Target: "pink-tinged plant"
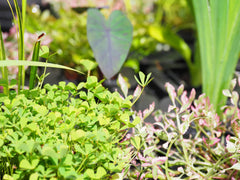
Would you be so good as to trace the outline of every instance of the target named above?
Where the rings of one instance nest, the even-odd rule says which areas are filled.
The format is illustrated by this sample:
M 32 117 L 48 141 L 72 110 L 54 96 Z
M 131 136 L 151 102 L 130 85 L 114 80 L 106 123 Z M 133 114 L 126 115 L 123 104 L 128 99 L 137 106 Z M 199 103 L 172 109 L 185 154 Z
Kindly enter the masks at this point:
M 224 90 L 224 95 L 228 97 L 230 105 L 224 106 L 221 113 L 217 114 L 208 97 L 203 94 L 196 98 L 196 93 L 194 89 L 190 92 L 185 91 L 183 85 L 176 89 L 171 84 L 167 83 L 166 88 L 172 103 L 168 108 L 168 112 L 163 112 L 159 109 L 153 113 L 156 122 L 152 124 L 144 122 L 144 112 L 153 112 L 153 105 L 145 111 L 136 113 L 141 117 L 141 122 L 133 130 L 131 136 L 132 139 L 138 140 L 138 147 L 135 140 L 133 144 L 136 152 L 133 158 L 131 168 L 127 175 L 128 179 L 170 179 L 174 178 L 181 179 L 240 179 L 240 120 L 239 97 L 238 93 L 234 90 L 237 81 L 233 79 L 230 90 Z M 238 81 L 240 86 L 240 79 Z
M 7 59 L 12 60 L 17 60 L 18 58 L 18 48 L 16 27 L 14 26 L 7 32 L 3 33 L 4 46 L 5 46 L 6 51 L 6 55 Z M 26 60 L 31 60 L 32 57 L 33 47 L 34 44 L 37 39 L 38 35 L 36 34 L 32 34 L 28 32 L 25 32 L 24 35 L 25 50 L 26 48 L 25 52 Z M 9 66 L 11 67 L 8 67 L 10 79 L 16 79 L 16 77 L 18 73 L 18 67 L 14 66 Z M 43 39 L 41 43 L 41 45 L 48 45 L 50 44 L 52 40 L 46 35 Z

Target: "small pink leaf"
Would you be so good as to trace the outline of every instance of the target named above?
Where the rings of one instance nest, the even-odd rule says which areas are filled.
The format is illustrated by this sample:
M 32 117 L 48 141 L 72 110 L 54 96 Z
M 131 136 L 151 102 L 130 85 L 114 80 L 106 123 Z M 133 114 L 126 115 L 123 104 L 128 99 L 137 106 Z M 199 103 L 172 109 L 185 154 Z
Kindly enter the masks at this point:
M 192 89 L 189 97 L 189 101 L 191 101 L 191 102 L 195 99 L 196 93 L 195 89 Z
M 240 171 L 240 163 L 237 163 L 235 164 L 230 168 L 233 169 Z
M 169 83 L 166 83 L 165 86 L 170 98 L 174 105 L 175 105 L 175 102 L 176 94 L 174 86 Z
M 237 83 L 237 82 L 236 78 L 235 78 L 231 80 L 230 87 L 231 92 L 235 87 Z
M 187 131 L 189 127 L 190 124 L 189 121 L 185 121 L 180 125 L 180 129 L 179 129 L 181 134 L 184 135 Z
M 163 164 L 167 159 L 167 157 L 165 156 L 162 156 L 152 159 L 152 163 L 155 164 Z
M 143 117 L 144 119 L 148 117 L 153 111 L 155 107 L 155 102 L 151 102 L 153 103 L 149 105 L 149 109 L 145 109 L 143 112 Z
M 123 78 L 121 74 L 119 74 L 118 77 L 118 81 L 121 89 L 125 97 L 127 97 L 128 93 L 128 85 L 124 78 Z
M 141 89 L 140 85 L 138 85 L 135 90 L 133 94 L 133 101 L 135 101 L 141 94 Z
M 233 91 L 232 94 L 231 102 L 232 104 L 237 106 L 238 105 L 239 95 L 236 91 Z
M 177 96 L 179 96 L 183 93 L 184 87 L 184 85 L 182 83 L 177 90 Z
M 227 97 L 231 97 L 232 96 L 230 91 L 227 89 L 226 89 L 222 91 L 223 95 Z
M 168 108 L 168 112 L 170 112 L 175 109 L 176 109 L 176 107 L 171 105 L 169 105 Z
M 183 105 L 189 102 L 188 101 L 187 93 L 188 92 L 184 91 L 181 96 L 181 101 Z

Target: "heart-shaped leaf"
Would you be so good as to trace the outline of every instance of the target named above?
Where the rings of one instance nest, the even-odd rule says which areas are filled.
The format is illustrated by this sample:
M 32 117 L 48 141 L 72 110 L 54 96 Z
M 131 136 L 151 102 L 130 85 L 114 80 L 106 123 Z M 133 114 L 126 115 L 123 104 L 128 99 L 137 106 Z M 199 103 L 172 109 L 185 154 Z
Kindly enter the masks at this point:
M 128 19 L 121 11 L 117 10 L 113 11 L 110 16 L 108 20 L 105 20 L 104 16 L 96 9 L 88 9 L 87 30 L 87 35 L 89 43 L 94 53 L 95 58 L 98 63 L 101 70 L 107 79 L 109 79 L 118 73 L 124 62 L 127 56 L 132 40 L 133 27 Z

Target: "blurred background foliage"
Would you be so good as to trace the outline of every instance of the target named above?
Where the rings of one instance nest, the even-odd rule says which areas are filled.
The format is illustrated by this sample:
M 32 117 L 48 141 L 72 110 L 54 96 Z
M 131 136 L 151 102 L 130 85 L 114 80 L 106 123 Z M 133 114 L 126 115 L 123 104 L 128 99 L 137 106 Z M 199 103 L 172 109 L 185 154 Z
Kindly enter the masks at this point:
M 57 0 L 47 1 L 50 5 L 50 9 L 42 11 L 40 10 L 39 6 L 30 6 L 27 11 L 28 12 L 26 30 L 32 33 L 39 32 L 44 32 L 51 38 L 50 49 L 52 52 L 57 54 L 48 61 L 66 65 L 83 70 L 84 66 L 81 65 L 81 59 L 89 59 L 94 61 L 93 53 L 88 42 L 86 29 L 87 15 L 86 8 L 93 7 L 103 8 L 102 11 L 107 17 L 112 10 L 119 9 L 125 12 L 130 20 L 134 28 L 133 40 L 127 61 L 125 62 L 125 66 L 133 68 L 136 72 L 139 71 L 139 61 L 148 55 L 163 51 L 169 50 L 170 47 L 165 45 L 158 41 L 150 35 L 148 29 L 150 25 L 157 24 L 166 27 L 175 33 L 177 33 L 182 30 L 193 27 L 193 17 L 186 0 L 177 1 L 179 0 L 151 0 L 147 1 L 131 0 L 119 0 L 112 1 L 108 0 L 94 1 L 89 1 L 73 0 L 68 2 Z

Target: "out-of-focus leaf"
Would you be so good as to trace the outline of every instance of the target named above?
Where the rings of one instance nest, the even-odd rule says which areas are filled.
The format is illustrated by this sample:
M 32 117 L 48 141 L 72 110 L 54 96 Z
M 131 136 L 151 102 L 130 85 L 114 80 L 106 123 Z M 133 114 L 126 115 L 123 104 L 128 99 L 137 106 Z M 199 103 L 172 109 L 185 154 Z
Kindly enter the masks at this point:
M 97 63 L 93 61 L 87 59 L 83 59 L 79 61 L 78 62 L 78 63 L 83 65 L 87 70 L 92 70 L 97 67 Z
M 49 56 L 49 47 L 47 46 L 42 46 L 40 47 L 39 56 L 43 58 L 48 58 Z
M 220 107 L 226 103 L 227 97 L 222 94 L 222 89 L 229 89 L 232 78 L 238 61 L 240 48 L 240 4 L 238 0 L 192 0 L 193 9 L 194 11 L 198 37 L 199 43 L 203 79 L 203 91 L 209 98 L 211 102 L 217 110 L 217 112 L 220 112 Z
M 175 49 L 184 57 L 188 64 L 191 63 L 191 50 L 184 40 L 174 32 L 170 29 L 166 27 L 155 25 L 151 25 L 149 28 L 149 32 L 150 36 L 151 36 L 157 40 L 162 43 L 164 43 L 168 44 Z
M 131 143 L 138 151 L 141 147 L 141 140 L 139 136 L 134 136 L 136 137 L 131 138 Z
M 237 163 L 235 164 L 230 168 L 237 170 L 240 170 L 240 163 Z
M 126 98 L 128 94 L 128 85 L 124 78 L 123 78 L 121 74 L 119 74 L 118 78 L 118 82 L 123 93 Z
M 97 171 L 95 174 L 93 169 L 87 169 L 86 171 L 86 175 L 87 173 L 89 177 L 93 179 L 101 179 L 105 174 L 106 176 L 106 171 L 103 167 L 99 167 L 98 166 Z
M 123 64 L 127 56 L 132 40 L 133 28 L 130 22 L 126 16 L 122 12 L 117 10 L 112 12 L 108 20 L 106 21 L 103 15 L 96 9 L 88 9 L 87 30 L 87 35 L 89 43 L 94 53 L 96 59 L 103 74 L 109 79 L 115 75 L 119 71 Z

